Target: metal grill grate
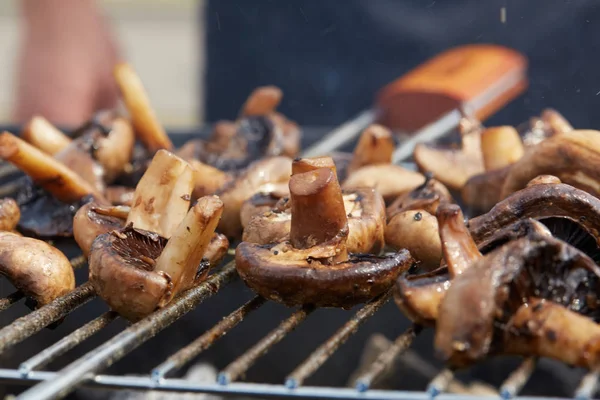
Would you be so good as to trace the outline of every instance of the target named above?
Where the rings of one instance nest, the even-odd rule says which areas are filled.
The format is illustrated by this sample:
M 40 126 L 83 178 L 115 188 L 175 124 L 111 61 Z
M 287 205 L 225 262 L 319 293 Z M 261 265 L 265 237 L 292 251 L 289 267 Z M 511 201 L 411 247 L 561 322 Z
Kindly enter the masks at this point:
M 306 307 L 295 310 L 275 328 L 222 370 L 215 383 L 198 383 L 168 376 L 186 365 L 256 311 L 268 302 L 257 296 L 238 308 L 197 338 L 174 353 L 144 376 L 119 376 L 98 374 L 127 355 L 215 294 L 237 277 L 234 262 L 229 262 L 215 272 L 204 282 L 183 293 L 168 305 L 142 320 L 129 326 L 104 343 L 58 371 L 46 371 L 41 369 L 103 329 L 120 317 L 112 312 L 103 313 L 37 354 L 22 362 L 17 369 L 0 369 L 0 382 L 21 384 L 31 386 L 16 398 L 21 399 L 47 399 L 63 397 L 81 386 L 125 389 L 207 393 L 225 395 L 240 395 L 263 398 L 376 399 L 402 399 L 459 398 L 457 394 L 446 393 L 456 382 L 452 370 L 443 370 L 434 377 L 424 392 L 369 389 L 372 385 L 395 361 L 409 350 L 414 339 L 421 331 L 421 327 L 413 326 L 397 337 L 390 346 L 379 354 L 372 363 L 355 378 L 354 388 L 303 386 L 303 382 L 314 373 L 370 318 L 391 298 L 391 291 L 380 296 L 361 308 L 326 341 L 319 346 L 299 365 L 292 371 L 281 385 L 237 382 L 258 360 L 310 316 L 314 309 Z M 38 333 L 94 298 L 95 294 L 89 283 L 84 283 L 68 294 L 18 319 L 0 330 L 0 354 Z M 503 398 L 521 398 L 518 394 L 536 367 L 536 359 L 526 359 L 506 380 L 497 391 Z M 583 378 L 574 396 L 580 399 L 589 399 L 595 394 L 599 371 L 592 371 Z M 0 311 L 5 310 L 22 298 L 22 293 L 16 292 L 0 300 Z M 71 260 L 75 269 L 85 265 L 85 260 L 80 256 Z M 463 398 L 469 394 L 461 393 Z

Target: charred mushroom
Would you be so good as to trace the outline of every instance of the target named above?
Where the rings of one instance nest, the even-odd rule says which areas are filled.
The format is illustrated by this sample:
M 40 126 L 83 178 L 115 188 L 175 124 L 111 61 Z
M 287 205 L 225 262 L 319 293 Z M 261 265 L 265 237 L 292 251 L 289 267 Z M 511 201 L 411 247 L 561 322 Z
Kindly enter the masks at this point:
M 168 304 L 176 294 L 189 288 L 196 282 L 205 278 L 208 273 L 208 268 L 198 269 L 209 245 L 223 208 L 222 202 L 215 196 L 202 197 L 190 210 L 173 232 L 171 238 L 167 239 L 155 233 L 135 228 L 130 224 L 123 229 L 100 235 L 93 243 L 89 258 L 90 272 L 90 281 L 99 296 L 103 298 L 113 310 L 130 320 L 137 320 Z
M 460 190 L 470 177 L 482 173 L 484 169 L 483 159 L 481 149 L 481 135 L 483 128 L 479 122 L 469 117 L 463 117 L 460 124 L 461 144 L 460 148 L 443 148 L 436 146 L 421 143 L 416 146 L 413 155 L 416 163 L 421 171 L 433 173 L 435 177 L 451 190 Z
M 349 307 L 368 300 L 386 291 L 401 272 L 409 268 L 413 262 L 408 252 L 404 250 L 384 257 L 348 254 L 346 243 L 348 234 L 348 221 L 341 190 L 332 168 L 320 168 L 306 172 L 293 175 L 290 181 L 291 221 L 290 240 L 278 244 L 260 245 L 243 241 L 236 249 L 236 265 L 240 275 L 247 285 L 264 297 L 290 305 L 305 304 L 327 307 Z
M 23 237 L 9 232 L 0 232 L 0 273 L 8 278 L 15 287 L 20 290 L 28 297 L 35 301 L 38 308 L 74 289 L 75 285 L 75 280 L 71 264 L 62 252 L 46 243 L 36 239 Z

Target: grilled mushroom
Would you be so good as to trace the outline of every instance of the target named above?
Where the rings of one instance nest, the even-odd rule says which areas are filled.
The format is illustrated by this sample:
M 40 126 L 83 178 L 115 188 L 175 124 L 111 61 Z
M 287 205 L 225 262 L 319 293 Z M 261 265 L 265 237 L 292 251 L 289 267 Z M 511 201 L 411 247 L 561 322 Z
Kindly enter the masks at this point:
M 113 185 L 106 188 L 104 193 L 105 197 L 110 204 L 114 205 L 118 205 L 131 206 L 133 200 L 134 190 L 135 189 L 124 186 Z
M 460 190 L 470 177 L 482 173 L 484 169 L 483 159 L 481 149 L 481 135 L 483 128 L 479 122 L 472 118 L 464 116 L 461 121 L 459 128 L 461 136 L 461 148 L 442 148 L 435 146 L 421 143 L 416 146 L 413 155 L 416 163 L 421 171 L 433 173 L 435 177 L 451 190 Z
M 332 307 L 349 307 L 368 300 L 387 290 L 399 274 L 414 262 L 406 250 L 384 257 L 348 254 L 346 243 L 348 234 L 348 221 L 341 190 L 333 170 L 327 167 L 293 175 L 290 181 L 291 221 L 290 240 L 276 244 L 262 245 L 246 242 L 240 243 L 236 250 L 236 265 L 240 275 L 247 285 L 264 297 L 290 305 L 305 304 Z
M 350 174 L 359 168 L 367 165 L 390 164 L 392 160 L 392 156 L 395 146 L 393 136 L 390 130 L 380 125 L 371 125 L 363 132 L 354 150 L 352 161 L 348 168 L 348 173 Z
M 544 110 L 539 117 L 533 117 L 528 121 L 518 126 L 517 129 L 526 147 L 533 146 L 538 144 L 549 137 L 559 134 L 567 133 L 573 130 L 572 125 L 556 110 L 548 108 Z
M 54 155 L 68 146 L 71 142 L 70 138 L 55 127 L 43 117 L 39 116 L 34 116 L 24 127 L 21 133 L 21 137 L 26 141 L 47 154 Z
M 74 289 L 75 285 L 75 279 L 71 264 L 62 252 L 46 243 L 36 239 L 23 237 L 9 232 L 0 232 L 0 274 L 6 276 L 16 288 L 20 290 L 28 297 L 35 301 L 37 306 L 40 307 L 65 294 Z
M 246 238 L 254 228 L 254 226 L 250 221 L 256 216 L 267 216 L 271 210 L 275 210 L 276 212 L 290 210 L 286 207 L 278 207 L 279 203 L 285 204 L 289 198 L 289 193 L 270 192 L 266 193 L 257 193 L 243 203 L 240 212 L 240 218 L 242 226 L 244 230 L 242 240 L 258 243 L 263 241 L 256 242 L 252 239 L 248 240 Z M 292 219 L 286 214 L 283 219 L 287 221 Z M 284 235 L 289 233 L 289 222 L 288 227 L 284 232 Z M 281 240 L 276 240 L 276 242 L 283 240 L 285 236 L 281 236 Z
M 19 207 L 17 203 L 14 199 L 10 198 L 0 198 L 0 231 L 11 231 L 15 229 L 20 219 L 21 214 Z
M 348 234 L 346 245 L 349 252 L 356 253 L 369 253 L 378 254 L 384 247 L 385 208 L 383 198 L 373 189 L 356 189 L 342 192 L 343 201 L 348 223 Z M 255 215 L 249 222 L 244 231 L 242 239 L 244 241 L 260 244 L 278 243 L 289 240 L 292 216 L 292 206 L 289 200 L 280 200 L 274 208 L 264 213 Z M 322 168 L 327 168 L 331 170 L 335 177 L 336 167 L 331 157 L 317 157 L 313 158 L 297 159 L 292 163 L 292 176 L 316 170 Z
M 129 211 L 129 207 L 115 206 L 102 206 L 94 202 L 89 202 L 81 207 L 76 213 L 73 220 L 73 235 L 84 256 L 88 257 L 93 241 L 102 234 L 121 229 L 125 224 Z
M 435 346 L 442 357 L 454 366 L 465 366 L 498 351 L 494 346 L 493 338 L 502 333 L 503 328 L 517 310 L 531 298 L 546 298 L 579 313 L 596 318 L 600 315 L 600 302 L 596 296 L 600 287 L 600 268 L 585 254 L 564 242 L 549 236 L 532 235 L 508 243 L 474 263 L 458 277 L 454 279 L 440 305 L 436 328 Z
M 597 167 L 600 163 L 600 132 L 592 130 L 573 130 L 567 134 L 554 136 L 549 138 L 530 149 L 518 162 L 514 164 L 507 176 L 502 189 L 501 198 L 505 198 L 511 194 L 525 187 L 530 180 L 540 175 L 554 175 L 565 183 L 586 191 L 595 196 L 600 198 L 600 178 Z
M 222 202 L 215 196 L 202 197 L 190 210 L 173 232 L 171 238 L 167 239 L 155 233 L 135 228 L 130 224 L 123 229 L 100 235 L 93 243 L 89 258 L 90 272 L 90 281 L 98 294 L 108 303 L 111 308 L 129 320 L 137 320 L 170 302 L 176 294 L 191 287 L 197 281 L 205 278 L 208 273 L 208 266 L 198 269 L 212 237 L 223 208 Z

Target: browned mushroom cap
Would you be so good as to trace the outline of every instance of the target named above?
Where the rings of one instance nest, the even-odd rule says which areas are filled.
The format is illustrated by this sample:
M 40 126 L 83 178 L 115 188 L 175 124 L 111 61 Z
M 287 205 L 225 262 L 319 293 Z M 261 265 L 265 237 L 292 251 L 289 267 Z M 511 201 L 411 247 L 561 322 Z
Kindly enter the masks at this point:
M 511 126 L 490 127 L 483 131 L 481 135 L 481 149 L 485 171 L 494 171 L 508 166 L 513 164 L 523 156 L 525 150 L 521 139 L 516 129 Z
M 557 177 L 563 182 L 584 190 L 600 198 L 600 177 L 597 166 L 600 165 L 600 132 L 592 130 L 574 130 L 565 135 L 557 135 L 549 138 L 532 148 L 511 168 L 503 186 L 501 198 L 505 198 L 512 193 L 525 187 L 530 180 L 540 175 L 553 175 Z
M 484 169 L 483 159 L 481 149 L 481 133 L 483 129 L 481 125 L 475 120 L 468 118 L 463 118 L 460 125 L 460 131 L 462 138 L 461 148 L 442 148 L 435 146 L 420 143 L 415 148 L 413 156 L 417 165 L 422 172 L 432 172 L 436 178 L 449 188 L 453 190 L 460 190 L 470 177 L 482 173 Z
M 229 238 L 236 238 L 241 236 L 242 232 L 242 227 L 240 217 L 240 211 L 243 203 L 252 196 L 257 193 L 268 193 L 274 191 L 279 191 L 281 185 L 286 185 L 289 181 L 291 170 L 292 159 L 285 157 L 271 157 L 256 162 L 252 164 L 234 180 L 227 184 L 216 193 L 221 199 L 225 206 L 218 230 Z
M 293 175 L 290 181 L 291 215 L 290 241 L 277 244 L 260 245 L 243 241 L 236 249 L 236 265 L 241 276 L 248 286 L 264 297 L 290 305 L 305 304 L 333 307 L 350 307 L 380 294 L 390 287 L 400 272 L 410 267 L 413 261 L 406 250 L 393 255 L 382 257 L 363 255 L 348 255 L 346 244 L 348 224 L 342 193 L 332 168 L 325 167 Z
M 73 235 L 84 256 L 88 257 L 93 241 L 100 235 L 116 230 L 121 229 L 125 224 L 129 211 L 129 207 L 117 206 L 108 207 L 100 205 L 95 202 L 89 202 L 80 208 L 76 213 L 73 220 Z
M 374 188 L 382 195 L 386 203 L 391 202 L 401 195 L 410 191 L 423 184 L 426 180 L 424 175 L 397 165 L 389 164 L 380 164 L 378 165 L 371 165 L 360 168 L 355 171 L 343 182 L 342 187 L 347 190 L 359 188 Z
M 573 128 L 569 122 L 557 111 L 549 108 L 550 109 L 545 109 L 539 117 L 533 117 L 528 121 L 518 126 L 517 129 L 523 139 L 524 144 L 528 147 L 536 145 L 548 138 L 555 135 L 569 132 L 573 130 Z
M 108 303 L 111 308 L 129 320 L 136 320 L 165 305 L 178 293 L 189 288 L 195 282 L 197 273 L 205 278 L 207 270 L 197 271 L 209 245 L 220 216 L 223 206 L 221 202 L 216 196 L 201 198 L 180 223 L 172 237 L 168 240 L 154 233 L 134 228 L 130 225 L 120 230 L 100 235 L 93 243 L 89 258 L 90 272 L 90 281 L 98 294 Z
M 244 231 L 242 240 L 247 241 L 251 241 L 255 243 L 261 243 L 245 239 L 247 236 L 247 228 L 250 224 L 250 221 L 256 216 L 266 216 L 271 210 L 284 211 L 284 209 L 277 209 L 276 206 L 283 198 L 289 198 L 289 193 L 268 192 L 270 193 L 257 193 L 243 203 L 240 212 L 240 219 Z M 291 216 L 285 220 L 291 220 Z M 276 240 L 275 242 L 283 241 L 281 240 Z M 272 243 L 271 241 L 262 243 Z M 289 225 L 287 231 L 289 234 Z M 252 226 L 250 230 L 255 229 Z M 264 221 L 268 223 L 268 219 Z
M 47 120 L 43 117 L 36 115 L 26 124 L 21 133 L 21 137 L 26 141 L 47 154 L 53 155 L 61 151 L 71 143 L 71 139 L 55 127 Z
M 38 307 L 42 306 L 74 289 L 75 280 L 71 264 L 64 254 L 57 249 L 42 241 L 36 239 L 23 237 L 9 232 L 0 232 L 0 273 L 8 278 L 14 286 L 36 302 Z
M 507 323 L 498 352 L 523 356 L 533 356 L 554 358 L 570 365 L 595 369 L 600 363 L 600 325 L 592 320 L 552 301 L 532 297 L 526 304 L 521 305 Z
M 394 138 L 390 130 L 380 125 L 372 125 L 363 131 L 354 150 L 352 161 L 347 170 L 350 174 L 357 169 L 366 165 L 389 164 L 392 162 L 392 156 L 395 146 Z
M 511 167 L 510 166 L 476 175 L 468 179 L 461 191 L 461 196 L 464 203 L 468 208 L 468 214 L 473 215 L 478 215 L 487 212 L 497 203 L 502 199 L 501 196 L 502 189 Z
M 433 178 L 431 174 L 425 174 L 425 182 L 421 185 L 406 193 L 400 196 L 387 208 L 386 212 L 389 220 L 398 213 L 409 210 L 423 210 L 431 214 L 435 214 L 439 205 L 453 202 L 452 197 L 447 188 L 440 182 Z
M 249 96 L 242 108 L 241 113 L 242 116 L 260 115 L 265 115 L 274 112 L 279 105 L 283 97 L 283 93 L 281 89 L 275 86 L 271 85 L 269 86 L 264 86 L 256 88 Z
M 459 276 L 455 278 L 440 305 L 436 329 L 435 345 L 441 356 L 455 366 L 464 366 L 489 355 L 496 326 L 504 326 L 517 309 L 530 297 L 545 298 L 566 306 L 571 309 L 585 315 L 597 316 L 600 304 L 596 296 L 599 287 L 600 270 L 590 258 L 580 251 L 560 240 L 547 236 L 534 235 L 515 240 L 499 248 L 473 264 Z
M 11 231 L 15 229 L 19 221 L 21 216 L 19 207 L 17 203 L 14 199 L 10 198 L 0 198 L 0 231 Z
M 586 192 L 565 184 L 537 184 L 522 189 L 499 203 L 487 213 L 472 219 L 468 223 L 470 231 L 476 242 L 484 241 L 496 231 L 523 218 L 531 218 L 542 220 L 549 218 L 560 218 L 575 222 L 591 235 L 596 242 L 600 244 L 600 200 Z

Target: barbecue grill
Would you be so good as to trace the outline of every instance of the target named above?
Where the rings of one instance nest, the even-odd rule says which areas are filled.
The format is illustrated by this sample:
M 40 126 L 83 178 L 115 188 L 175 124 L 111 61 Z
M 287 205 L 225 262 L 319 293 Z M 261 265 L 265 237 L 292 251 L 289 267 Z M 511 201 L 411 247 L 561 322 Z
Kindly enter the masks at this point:
M 128 325 L 113 312 L 108 311 L 82 317 L 81 310 L 96 297 L 90 283 L 83 282 L 72 292 L 39 309 L 32 311 L 0 329 L 0 355 L 24 347 L 28 338 L 53 334 L 46 328 L 67 317 L 61 328 L 70 329 L 63 338 L 54 337 L 55 342 L 36 354 L 23 358 L 26 349 L 12 355 L 18 359 L 18 367 L 0 369 L 0 385 L 14 384 L 27 386 L 18 399 L 46 399 L 63 397 L 82 386 L 95 388 L 208 393 L 230 396 L 242 396 L 262 398 L 366 399 L 405 399 L 454 398 L 477 395 L 455 379 L 453 371 L 445 369 L 433 370 L 410 349 L 421 332 L 420 326 L 410 326 L 370 358 L 354 375 L 349 386 L 339 387 L 305 384 L 334 355 L 345 351 L 344 346 L 362 327 L 376 333 L 378 324 L 367 324 L 371 318 L 376 319 L 391 298 L 391 292 L 386 293 L 366 304 L 349 311 L 331 310 L 318 310 L 308 307 L 289 309 L 282 307 L 272 314 L 272 319 L 283 316 L 272 330 L 255 325 L 257 334 L 263 337 L 246 347 L 242 354 L 224 361 L 226 365 L 220 371 L 215 382 L 201 383 L 172 376 L 218 344 L 225 334 L 235 338 L 237 325 L 253 324 L 253 317 L 263 309 L 274 305 L 247 290 L 248 300 L 237 304 L 213 326 L 192 341 L 183 343 L 177 340 L 177 321 L 196 308 L 201 311 L 206 302 L 227 302 L 229 288 L 244 290 L 236 281 L 237 273 L 233 261 L 226 261 L 223 266 L 216 267 L 206 281 L 183 293 L 164 308 L 136 323 Z M 280 384 L 241 382 L 248 371 L 267 354 L 287 357 L 300 338 L 293 333 L 309 320 L 313 314 L 322 313 L 344 319 L 334 333 L 322 332 L 321 337 L 330 337 L 321 343 L 310 343 L 313 353 L 300 355 L 303 359 Z M 144 367 L 146 375 L 134 376 L 105 373 L 110 366 L 135 351 L 156 352 L 148 341 L 163 330 L 176 335 L 169 341 L 176 348 L 165 359 Z M 408 368 L 426 370 L 425 375 L 434 375 L 423 391 L 385 390 L 373 388 L 402 358 L 409 363 Z M 506 398 L 528 398 L 517 396 L 536 368 L 537 359 L 525 359 L 499 386 L 496 394 Z M 590 371 L 583 377 L 574 395 L 581 399 L 591 398 L 595 393 L 599 371 Z M 79 282 L 86 278 L 85 259 L 76 253 L 73 243 L 56 242 L 70 257 Z M 5 312 L 23 297 L 21 293 L 15 292 L 0 299 L 0 311 Z M 303 139 L 309 143 L 322 136 L 323 130 L 309 128 Z M 67 365 L 60 369 L 45 368 L 63 356 L 67 357 Z M 102 331 L 113 337 L 98 345 L 90 345 Z M 175 142 L 182 142 L 191 135 L 172 135 Z M 82 348 L 84 354 L 79 358 L 68 355 Z M 12 182 L 8 181 L 2 187 L 5 192 Z M 400 322 L 402 315 L 395 310 Z M 403 378 L 398 376 L 401 387 Z M 244 345 L 247 340 L 239 338 Z

